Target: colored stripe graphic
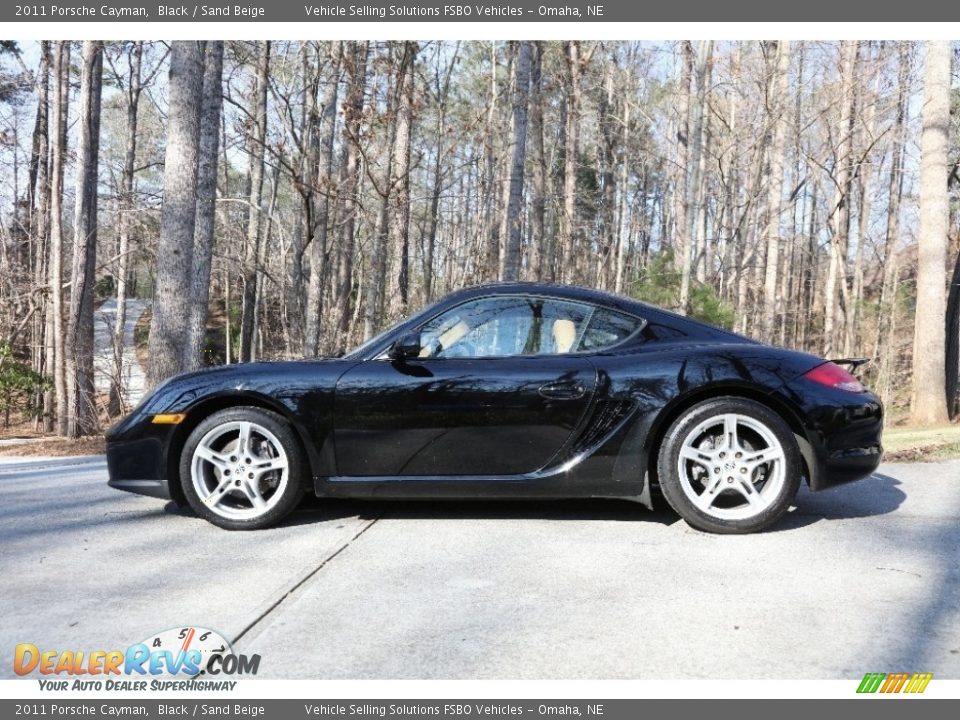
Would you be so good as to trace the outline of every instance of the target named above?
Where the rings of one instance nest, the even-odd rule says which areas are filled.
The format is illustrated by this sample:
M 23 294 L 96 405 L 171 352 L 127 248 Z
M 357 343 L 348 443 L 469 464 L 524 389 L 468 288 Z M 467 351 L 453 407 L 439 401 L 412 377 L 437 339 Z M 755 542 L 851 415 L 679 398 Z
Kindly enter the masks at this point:
M 886 675 L 883 673 L 866 673 L 857 690 L 857 693 L 875 693 Z
M 857 689 L 856 693 L 867 694 L 877 693 L 886 694 L 906 693 L 915 694 L 923 693 L 933 676 L 932 673 L 866 673 Z
M 932 673 L 920 673 L 914 675 L 904 692 L 911 693 L 923 693 L 932 678 Z

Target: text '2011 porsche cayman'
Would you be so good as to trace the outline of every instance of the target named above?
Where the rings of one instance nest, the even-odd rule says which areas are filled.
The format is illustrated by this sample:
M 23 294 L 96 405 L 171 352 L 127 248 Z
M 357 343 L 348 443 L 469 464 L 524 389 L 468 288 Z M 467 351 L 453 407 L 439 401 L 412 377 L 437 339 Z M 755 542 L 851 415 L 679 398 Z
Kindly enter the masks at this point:
M 229 529 L 258 529 L 279 522 L 309 490 L 322 497 L 521 498 L 607 497 L 634 500 L 652 507 L 651 489 L 658 485 L 666 502 L 696 529 L 725 533 L 756 531 L 776 522 L 788 509 L 803 479 L 815 490 L 870 475 L 881 459 L 882 403 L 841 366 L 804 353 L 767 346 L 735 334 L 625 298 L 582 288 L 512 282 L 457 291 L 338 359 L 229 365 L 177 376 L 158 387 L 107 434 L 107 453 L 111 486 L 186 504 L 209 521 Z

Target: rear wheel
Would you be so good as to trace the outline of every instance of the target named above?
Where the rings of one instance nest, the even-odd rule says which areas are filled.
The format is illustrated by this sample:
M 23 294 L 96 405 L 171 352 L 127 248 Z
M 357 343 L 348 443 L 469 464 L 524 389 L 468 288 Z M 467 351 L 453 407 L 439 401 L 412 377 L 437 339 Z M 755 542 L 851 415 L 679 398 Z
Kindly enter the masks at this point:
M 706 401 L 691 408 L 670 426 L 661 446 L 658 464 L 658 475 L 663 493 L 668 503 L 691 526 L 704 531 L 718 533 L 749 533 L 769 527 L 783 516 L 796 496 L 800 484 L 801 466 L 800 453 L 790 428 L 780 416 L 762 404 L 743 398 L 727 397 Z
M 297 506 L 304 492 L 304 464 L 300 448 L 293 431 L 282 417 L 270 411 L 255 407 L 235 407 L 214 413 L 199 424 L 188 438 L 181 457 L 180 472 L 182 486 L 190 506 L 199 516 L 220 527 L 233 530 L 264 528 L 277 523 Z

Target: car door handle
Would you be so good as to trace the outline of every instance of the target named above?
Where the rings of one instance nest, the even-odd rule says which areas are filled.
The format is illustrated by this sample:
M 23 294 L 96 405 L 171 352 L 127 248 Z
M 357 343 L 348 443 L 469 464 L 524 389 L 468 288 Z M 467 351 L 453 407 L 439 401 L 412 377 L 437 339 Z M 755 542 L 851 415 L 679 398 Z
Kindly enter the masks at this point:
M 540 396 L 547 399 L 566 400 L 578 399 L 584 395 L 585 389 L 583 385 L 577 382 L 555 382 L 546 384 L 540 387 L 538 391 Z

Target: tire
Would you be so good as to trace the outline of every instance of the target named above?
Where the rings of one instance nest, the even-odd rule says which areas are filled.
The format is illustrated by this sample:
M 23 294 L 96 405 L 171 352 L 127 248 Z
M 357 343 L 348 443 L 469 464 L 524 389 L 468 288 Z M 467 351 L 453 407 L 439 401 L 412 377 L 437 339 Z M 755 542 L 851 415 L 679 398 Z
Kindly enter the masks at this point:
M 180 481 L 190 507 L 201 517 L 219 527 L 231 530 L 249 530 L 265 528 L 277 524 L 295 508 L 305 494 L 306 464 L 294 431 L 279 414 L 257 407 L 242 406 L 222 410 L 207 417 L 191 432 L 182 451 L 180 465 Z M 246 452 L 240 452 L 242 445 L 246 445 Z
M 666 431 L 658 456 L 658 475 L 661 489 L 669 505 L 692 527 L 707 532 L 725 534 L 743 534 L 762 530 L 777 522 L 788 510 L 799 489 L 802 464 L 800 452 L 791 429 L 780 415 L 758 402 L 738 397 L 721 397 L 697 404 L 681 415 Z

